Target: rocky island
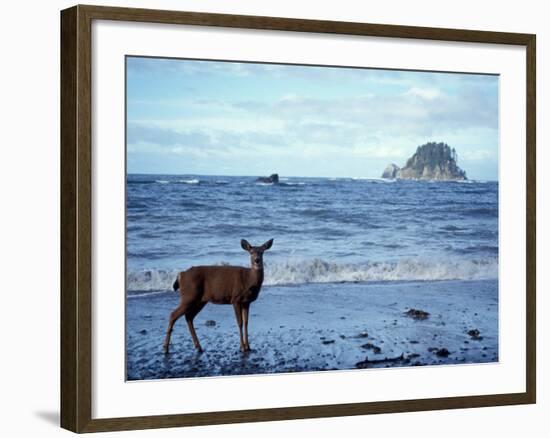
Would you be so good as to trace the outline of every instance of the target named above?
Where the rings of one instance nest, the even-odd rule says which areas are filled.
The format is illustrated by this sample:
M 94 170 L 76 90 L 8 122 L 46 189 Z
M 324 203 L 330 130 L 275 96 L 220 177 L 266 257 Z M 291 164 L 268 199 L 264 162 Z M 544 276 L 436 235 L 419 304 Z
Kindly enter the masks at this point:
M 279 176 L 276 172 L 275 174 L 271 174 L 270 176 L 266 176 L 258 177 L 256 180 L 256 182 L 267 184 L 278 184 L 279 182 Z
M 455 149 L 450 147 L 444 143 L 430 142 L 418 147 L 414 155 L 408 159 L 404 167 L 401 168 L 392 163 L 387 166 L 382 175 L 382 178 L 395 179 L 406 179 L 437 180 L 441 181 L 450 180 L 467 180 L 466 172 L 458 167 L 457 162 L 458 157 Z

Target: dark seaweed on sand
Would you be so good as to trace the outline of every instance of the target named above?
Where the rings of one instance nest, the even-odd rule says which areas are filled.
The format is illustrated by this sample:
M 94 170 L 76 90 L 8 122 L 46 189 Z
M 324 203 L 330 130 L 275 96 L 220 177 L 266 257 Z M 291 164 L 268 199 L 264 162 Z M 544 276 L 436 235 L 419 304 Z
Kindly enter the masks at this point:
M 430 314 L 431 313 L 418 309 L 411 308 L 406 313 L 405 311 L 405 315 L 410 317 L 416 320 L 424 320 L 428 318 Z

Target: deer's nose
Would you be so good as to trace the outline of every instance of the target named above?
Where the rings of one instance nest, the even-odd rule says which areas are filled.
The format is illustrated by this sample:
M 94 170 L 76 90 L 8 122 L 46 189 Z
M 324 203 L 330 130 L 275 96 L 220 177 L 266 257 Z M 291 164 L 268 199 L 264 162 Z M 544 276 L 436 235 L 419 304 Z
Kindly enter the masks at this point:
M 259 258 L 255 258 L 254 262 L 255 260 L 255 263 L 260 263 L 261 261 L 261 259 Z

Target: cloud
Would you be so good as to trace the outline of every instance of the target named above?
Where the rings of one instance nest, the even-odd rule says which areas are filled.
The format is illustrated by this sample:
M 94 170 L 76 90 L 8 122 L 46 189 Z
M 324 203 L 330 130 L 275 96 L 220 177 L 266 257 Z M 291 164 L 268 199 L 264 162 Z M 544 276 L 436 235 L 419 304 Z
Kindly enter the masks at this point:
M 416 96 L 426 100 L 432 100 L 437 98 L 441 96 L 440 90 L 433 88 L 426 88 L 412 87 L 404 94 L 411 96 Z
M 178 146 L 171 151 L 180 154 L 199 148 L 208 151 L 224 153 L 230 148 L 233 154 L 246 153 L 269 146 L 281 154 L 296 155 L 296 149 L 303 150 L 310 146 L 324 152 L 334 148 L 350 156 L 399 158 L 408 156 L 421 139 L 446 141 L 453 136 L 467 137 L 468 132 L 478 135 L 479 130 L 497 130 L 498 119 L 491 100 L 484 100 L 473 94 L 466 94 L 459 96 L 448 95 L 428 89 L 418 89 L 390 97 L 367 95 L 348 98 L 314 98 L 286 95 L 273 102 L 248 100 L 231 103 L 208 99 L 190 100 L 187 105 L 194 110 L 184 119 L 168 120 L 142 120 L 128 123 L 128 143 L 153 143 L 163 146 Z M 475 153 L 468 156 L 475 160 Z
M 161 146 L 166 145 L 191 144 L 204 144 L 209 142 L 210 140 L 209 136 L 204 132 L 193 130 L 187 132 L 161 128 L 151 125 L 150 126 L 134 123 L 129 123 L 127 129 L 127 140 L 129 144 L 142 143 L 147 143 L 156 144 Z
M 498 80 L 491 76 L 354 69 L 291 67 L 276 65 L 194 61 L 154 60 L 137 59 L 131 63 L 132 92 L 128 98 L 128 150 L 157 156 L 205 159 L 200 164 L 204 168 L 216 157 L 222 157 L 225 168 L 238 167 L 247 160 L 261 159 L 291 165 L 293 161 L 310 160 L 312 168 L 323 160 L 341 163 L 342 172 L 360 162 L 375 175 L 379 173 L 378 165 L 385 160 L 399 162 L 410 156 L 417 146 L 427 141 L 444 141 L 457 148 L 461 158 L 473 162 L 496 161 L 498 142 Z M 153 74 L 164 93 L 158 98 L 149 78 L 140 78 Z
M 337 124 L 339 129 L 354 127 L 355 131 L 384 132 L 388 135 L 429 135 L 460 130 L 467 130 L 481 127 L 496 130 L 498 126 L 498 114 L 495 110 L 496 100 L 472 93 L 464 93 L 459 96 L 444 94 L 434 89 L 416 89 L 399 95 L 389 96 L 368 95 L 355 97 L 327 99 L 303 97 L 287 97 L 272 103 L 256 102 L 236 103 L 235 107 L 251 113 L 261 112 L 263 116 L 282 121 L 294 127 L 298 124 L 308 124 L 317 123 L 317 129 L 334 129 Z
M 240 60 L 219 60 L 164 58 L 154 58 L 130 56 L 127 60 L 127 70 L 132 75 L 178 75 L 182 78 L 194 77 L 198 78 L 211 77 L 232 77 L 244 79 L 251 78 L 289 80 L 303 79 L 309 81 L 325 83 L 346 80 L 350 80 L 359 83 L 369 83 L 377 86 L 386 85 L 406 89 L 413 87 L 430 87 L 436 84 L 455 84 L 467 86 L 486 85 L 494 82 L 494 75 L 471 74 L 458 74 L 451 72 L 413 71 L 372 68 L 365 66 L 300 65 L 292 64 L 247 62 Z

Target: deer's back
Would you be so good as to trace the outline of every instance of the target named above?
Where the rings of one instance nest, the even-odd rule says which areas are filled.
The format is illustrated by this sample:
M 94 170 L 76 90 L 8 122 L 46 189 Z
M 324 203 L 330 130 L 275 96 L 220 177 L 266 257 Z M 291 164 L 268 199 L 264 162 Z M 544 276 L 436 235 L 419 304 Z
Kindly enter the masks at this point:
M 249 275 L 250 269 L 238 266 L 195 266 L 184 272 L 184 280 L 183 293 L 192 295 L 194 299 L 199 299 L 204 302 L 210 302 L 218 304 L 228 304 L 238 302 L 246 302 L 254 301 L 257 297 L 261 284 L 257 287 L 250 283 Z

